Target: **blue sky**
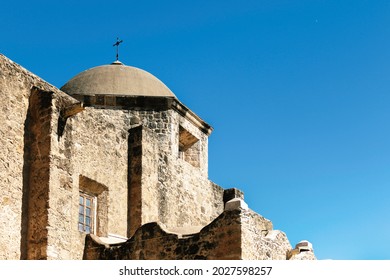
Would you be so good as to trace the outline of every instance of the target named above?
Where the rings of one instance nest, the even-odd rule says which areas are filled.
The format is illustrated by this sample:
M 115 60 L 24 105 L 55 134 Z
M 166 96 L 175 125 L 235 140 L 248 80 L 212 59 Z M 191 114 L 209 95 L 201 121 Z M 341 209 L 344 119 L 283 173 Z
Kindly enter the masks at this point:
M 0 14 L 0 52 L 57 87 L 61 86 L 77 73 L 94 66 L 111 63 L 115 58 L 115 49 L 112 45 L 118 36 L 125 41 L 120 47 L 120 61 L 147 70 L 163 81 L 181 101 L 215 128 L 209 142 L 209 178 L 225 188 L 236 187 L 244 191 L 246 201 L 252 209 L 273 221 L 274 227 L 286 232 L 293 246 L 302 239 L 312 241 L 318 259 L 390 259 L 390 109 L 390 2 L 381 0 L 241 1 L 78 1 L 16 1 L 3 2 Z

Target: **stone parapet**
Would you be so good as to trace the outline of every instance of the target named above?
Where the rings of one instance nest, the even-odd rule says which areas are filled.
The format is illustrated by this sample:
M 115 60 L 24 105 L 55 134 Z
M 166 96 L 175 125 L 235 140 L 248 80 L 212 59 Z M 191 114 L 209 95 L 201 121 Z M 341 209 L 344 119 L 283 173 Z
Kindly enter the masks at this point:
M 182 235 L 175 233 L 171 233 L 163 227 L 157 223 L 151 223 L 141 226 L 129 240 L 123 243 L 112 245 L 105 244 L 87 235 L 84 257 L 85 259 L 122 260 L 168 260 L 181 259 L 185 260 L 206 259 L 241 259 L 241 247 L 240 238 L 241 234 L 240 221 L 240 211 L 230 211 L 222 213 L 214 222 L 202 229 L 199 233 Z
M 95 240 L 91 237 L 87 237 L 86 244 L 86 249 L 84 257 L 87 259 L 148 259 L 161 260 L 186 259 L 208 259 L 221 260 L 236 259 L 259 260 L 286 260 L 288 253 L 292 248 L 286 236 L 283 232 L 272 229 L 272 223 L 263 217 L 249 209 L 238 208 L 224 212 L 208 225 L 203 228 L 200 232 L 191 234 L 181 234 L 170 232 L 158 223 L 151 223 L 141 226 L 127 242 L 109 245 Z

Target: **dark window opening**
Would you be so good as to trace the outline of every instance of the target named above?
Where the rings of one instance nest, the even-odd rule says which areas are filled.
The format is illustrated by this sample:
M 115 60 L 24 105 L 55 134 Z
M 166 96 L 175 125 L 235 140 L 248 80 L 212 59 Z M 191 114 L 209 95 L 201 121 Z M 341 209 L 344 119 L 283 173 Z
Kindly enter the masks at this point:
M 180 126 L 179 129 L 179 157 L 189 163 L 195 167 L 200 167 L 199 157 L 200 155 L 200 142 L 198 138 L 197 138 L 187 130 Z

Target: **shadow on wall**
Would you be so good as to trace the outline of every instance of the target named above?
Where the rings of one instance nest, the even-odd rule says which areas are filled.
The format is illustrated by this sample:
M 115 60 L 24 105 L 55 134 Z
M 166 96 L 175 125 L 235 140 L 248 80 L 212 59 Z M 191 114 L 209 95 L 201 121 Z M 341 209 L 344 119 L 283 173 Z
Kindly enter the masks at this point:
M 24 138 L 24 153 L 22 197 L 21 241 L 20 243 L 21 259 L 47 259 L 46 250 L 42 250 L 42 247 L 47 247 L 47 235 L 48 213 L 49 178 L 50 158 L 49 160 L 50 148 L 50 140 L 52 92 L 44 91 L 34 87 L 31 90 L 28 109 L 25 121 Z

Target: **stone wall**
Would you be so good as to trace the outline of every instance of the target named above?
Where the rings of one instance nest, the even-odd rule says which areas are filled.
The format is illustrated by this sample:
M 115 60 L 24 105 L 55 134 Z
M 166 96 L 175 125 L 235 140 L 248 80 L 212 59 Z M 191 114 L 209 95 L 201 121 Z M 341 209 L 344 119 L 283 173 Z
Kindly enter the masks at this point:
M 57 167 L 56 177 L 59 185 L 56 193 L 63 193 L 59 204 L 63 205 L 62 211 L 69 214 L 62 218 L 62 224 L 67 224 L 67 235 L 58 234 L 62 237 L 58 241 L 69 245 L 71 250 L 70 254 L 57 254 L 67 259 L 81 259 L 83 253 L 85 234 L 78 230 L 79 192 L 82 191 L 96 197 L 97 201 L 97 217 L 95 233 L 101 236 L 107 236 L 111 233 L 123 237 L 127 237 L 128 191 L 128 170 L 127 166 L 128 162 L 128 132 L 124 123 L 126 118 L 123 112 L 115 110 L 95 110 L 86 107 L 85 110 L 66 121 L 63 133 L 58 142 Z M 66 207 L 63 202 L 67 196 Z
M 24 160 L 25 146 L 24 139 L 25 131 L 24 127 L 26 119 L 31 90 L 34 85 L 46 88 L 50 87 L 37 77 L 31 74 L 23 68 L 0 54 L 0 102 L 1 106 L 0 121 L 0 230 L 0 259 L 16 259 L 21 258 L 21 245 L 25 246 L 25 239 L 22 240 L 21 232 L 26 236 L 26 229 L 22 227 L 22 205 L 24 186 Z
M 1 226 L 0 245 L 0 259 L 69 259 L 73 258 L 75 239 L 70 237 L 74 223 L 73 218 L 78 219 L 72 212 L 78 208 L 72 209 L 72 202 L 78 199 L 78 192 L 74 192 L 74 185 L 79 180 L 72 180 L 71 171 L 67 168 L 71 166 L 70 147 L 60 140 L 65 120 L 74 114 L 68 110 L 78 102 L 16 64 L 4 57 L 0 56 L 1 77 L 0 81 L 2 112 L 1 117 L 6 118 L 0 121 L 1 161 L 5 168 L 2 175 L 0 201 L 1 211 L 0 222 Z
M 284 232 L 277 230 L 273 230 L 272 223 L 260 215 L 250 210 L 243 211 L 243 233 L 242 237 L 243 255 L 243 259 L 262 260 L 286 260 L 287 254 L 292 248 L 288 239 Z
M 163 111 L 133 111 L 86 107 L 84 111 L 67 120 L 63 126 L 63 133 L 54 137 L 53 152 L 56 168 L 52 170 L 54 184 L 57 190 L 53 193 L 58 209 L 70 214 L 62 219 L 61 225 L 67 224 L 67 228 L 57 232 L 61 237 L 62 242 L 73 247 L 72 253 L 60 253 L 60 249 L 51 248 L 52 257 L 64 256 L 66 258 L 79 259 L 82 255 L 84 234 L 77 230 L 78 194 L 80 187 L 80 178 L 86 178 L 107 188 L 107 233 L 130 238 L 140 225 L 151 222 L 158 222 L 170 228 L 190 226 L 205 226 L 223 211 L 223 189 L 209 181 L 205 176 L 205 172 L 178 157 L 179 118 L 173 110 Z M 197 135 L 204 142 L 202 151 L 207 154 L 207 136 Z M 191 129 L 188 124 L 183 124 L 187 129 Z M 202 161 L 207 161 L 204 155 Z M 187 202 L 194 201 L 193 205 Z M 55 193 L 62 194 L 57 197 Z
M 204 259 L 240 259 L 242 250 L 241 245 L 241 219 L 239 211 L 229 211 L 221 214 L 214 222 L 202 229 L 200 233 L 189 235 L 180 235 L 172 233 L 157 223 L 152 223 L 146 224 L 139 228 L 131 239 L 124 243 L 110 246 L 99 241 L 99 239 L 93 236 L 87 236 L 84 258 L 89 259 L 117 260 L 122 259 L 158 260 L 179 259 L 187 260 Z
M 68 167 L 73 165 L 70 151 L 71 147 L 67 147 L 63 140 L 64 129 L 66 129 L 66 123 L 71 121 L 75 114 L 79 113 L 83 109 L 78 101 L 57 90 L 56 94 L 53 95 L 52 108 L 50 117 L 51 121 L 51 128 L 49 137 L 50 141 L 50 168 L 48 173 L 49 179 L 49 189 L 47 193 L 48 198 L 47 205 L 48 219 L 47 224 L 41 226 L 47 229 L 47 249 L 46 258 L 51 260 L 54 259 L 70 259 L 75 257 L 74 250 L 75 239 L 73 238 L 72 229 L 74 225 L 74 219 L 78 213 L 72 211 L 74 200 L 78 198 L 78 194 L 74 190 L 74 182 L 77 182 L 72 178 L 72 174 Z M 36 259 L 36 257 L 31 257 L 31 259 Z
M 56 227 L 52 221 L 53 213 L 51 207 L 56 207 L 55 203 L 49 201 L 50 183 L 52 179 L 53 162 L 50 156 L 57 129 L 60 112 L 65 105 L 78 102 L 0 54 L 0 101 L 1 105 L 0 124 L 0 162 L 2 166 L 0 180 L 0 206 L 1 210 L 0 221 L 0 259 L 46 259 L 49 255 L 50 232 Z
M 0 60 L 0 101 L 1 105 L 0 124 L 0 203 L 1 210 L 0 219 L 0 230 L 2 233 L 0 236 L 0 259 L 16 258 L 20 258 L 21 226 L 21 217 L 23 182 L 23 175 L 24 126 L 25 116 L 28 106 L 28 98 L 30 90 L 24 79 L 14 64 L 1 55 Z M 13 82 L 12 86 L 9 82 Z
M 69 143 L 74 149 L 72 160 L 73 166 L 73 173 L 77 176 L 82 175 L 103 185 L 108 188 L 108 233 L 114 233 L 121 236 L 127 237 L 128 187 L 128 127 L 124 124 L 127 117 L 124 112 L 117 110 L 94 110 L 91 108 L 87 108 L 80 114 L 74 118 L 71 129 L 71 143 Z
M 131 119 L 137 119 L 138 123 L 149 129 L 155 135 L 154 139 L 157 143 L 159 149 L 158 160 L 158 196 L 151 200 L 158 204 L 158 210 L 159 222 L 168 228 L 175 228 L 193 226 L 205 226 L 223 212 L 223 189 L 207 179 L 208 146 L 208 136 L 184 117 L 179 115 L 174 109 L 164 111 L 131 111 L 132 116 Z M 179 152 L 179 134 L 180 127 L 183 127 L 198 139 L 199 161 L 199 166 L 195 166 L 180 157 Z M 150 178 L 155 175 L 153 169 L 144 169 L 145 176 Z M 143 145 L 149 145 L 148 143 L 153 139 L 149 136 L 149 142 L 144 140 Z
M 124 243 L 113 245 L 105 244 L 95 236 L 87 236 L 84 258 L 89 259 L 118 260 L 194 260 L 198 259 L 219 260 L 287 260 L 288 254 L 291 250 L 291 246 L 283 232 L 273 229 L 270 221 L 250 210 L 239 207 L 235 209 L 225 211 L 198 233 L 189 235 L 183 235 L 172 233 L 157 223 L 146 224 L 139 228 L 131 239 Z M 313 252 L 298 252 L 290 259 L 315 259 Z
M 159 206 L 157 198 L 159 197 L 158 184 L 158 148 L 154 133 L 149 129 L 140 125 L 130 130 L 129 141 L 129 198 L 128 202 L 129 206 L 128 221 L 129 225 L 128 230 L 128 236 L 132 236 L 141 225 L 151 222 L 159 221 Z
M 26 191 L 26 198 L 23 200 L 27 202 L 26 210 L 22 214 L 27 217 L 27 222 L 21 226 L 26 228 L 27 235 L 26 244 L 26 258 L 31 259 L 47 259 L 48 232 L 49 206 L 50 161 L 51 145 L 52 96 L 52 92 L 41 91 L 35 88 L 31 92 L 29 100 L 29 106 L 25 126 L 25 143 L 24 172 L 24 187 Z

